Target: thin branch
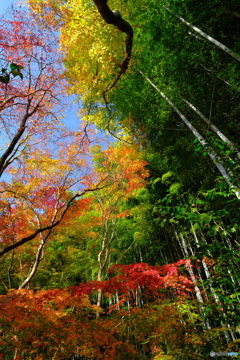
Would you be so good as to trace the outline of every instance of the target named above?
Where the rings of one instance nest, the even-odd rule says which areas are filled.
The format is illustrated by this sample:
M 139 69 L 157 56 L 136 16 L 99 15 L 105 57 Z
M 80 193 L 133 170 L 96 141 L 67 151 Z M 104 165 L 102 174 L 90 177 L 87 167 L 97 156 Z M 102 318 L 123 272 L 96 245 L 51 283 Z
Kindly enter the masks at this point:
M 7 272 L 8 276 L 8 281 L 9 289 L 13 288 L 12 287 L 11 278 L 11 271 L 13 263 L 14 255 L 14 251 L 13 249 L 12 254 L 10 264 L 9 264 Z
M 0 159 L 0 176 L 3 174 L 5 162 L 7 161 L 7 159 L 12 152 L 13 152 L 16 145 L 22 136 L 26 128 L 26 125 L 28 118 L 32 116 L 38 109 L 40 105 L 39 104 L 39 103 L 34 107 L 32 111 L 29 112 L 29 111 L 31 104 L 31 99 L 28 99 L 28 102 L 25 114 L 22 119 L 20 126 L 12 140 L 8 147 Z
M 24 238 L 23 238 L 15 243 L 6 247 L 2 250 L 0 252 L 0 256 L 1 256 L 10 251 L 32 240 L 37 237 L 37 235 L 45 231 L 50 230 L 54 228 L 58 225 L 60 224 L 69 208 L 76 198 L 80 197 L 87 193 L 87 192 L 91 192 L 96 191 L 102 189 L 108 185 L 105 185 L 101 187 L 99 185 L 107 178 L 104 178 L 95 188 L 91 189 L 87 189 L 82 192 L 82 193 L 74 195 L 70 200 L 66 203 L 65 208 L 59 218 L 59 219 L 53 222 L 49 225 L 38 229 L 30 235 Z
M 127 21 L 122 18 L 121 14 L 117 11 L 111 10 L 107 4 L 107 0 L 93 0 L 101 16 L 106 23 L 114 25 L 120 31 L 126 34 L 125 49 L 126 47 L 126 56 L 122 63 L 119 65 L 121 69 L 111 86 L 103 92 L 103 97 L 105 101 L 106 105 L 107 105 L 106 97 L 106 93 L 112 89 L 116 84 L 120 78 L 126 71 L 128 68 L 131 57 L 132 52 L 133 36 L 133 29 L 131 25 Z
M 122 324 L 124 320 L 125 316 L 122 316 L 121 320 L 118 324 L 111 328 L 111 331 Z

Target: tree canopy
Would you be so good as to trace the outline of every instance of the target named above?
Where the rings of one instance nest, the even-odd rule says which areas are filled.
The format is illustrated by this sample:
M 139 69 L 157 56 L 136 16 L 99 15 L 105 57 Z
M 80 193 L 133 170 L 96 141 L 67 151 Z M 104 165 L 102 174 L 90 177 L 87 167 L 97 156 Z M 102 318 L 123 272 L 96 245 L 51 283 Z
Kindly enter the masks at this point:
M 90 3 L 84 0 L 27 0 L 28 8 L 14 7 L 1 18 L 0 31 L 0 261 L 0 360 L 69 360 L 80 359 L 201 360 L 224 353 L 236 358 L 240 352 L 239 313 L 239 209 L 240 187 L 239 165 L 240 41 L 240 8 L 237 1 L 152 0 L 95 0 Z M 78 108 L 73 128 L 71 105 L 72 100 Z

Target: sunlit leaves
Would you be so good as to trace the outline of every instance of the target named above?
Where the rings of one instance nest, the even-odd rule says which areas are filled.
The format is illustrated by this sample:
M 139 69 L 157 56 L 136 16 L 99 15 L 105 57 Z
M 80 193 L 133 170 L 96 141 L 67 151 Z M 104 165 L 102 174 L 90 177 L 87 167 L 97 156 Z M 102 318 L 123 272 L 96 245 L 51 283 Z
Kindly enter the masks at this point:
M 124 35 L 110 25 L 106 24 L 99 14 L 95 5 L 82 1 L 72 0 L 67 3 L 50 1 L 44 2 L 40 0 L 36 2 L 29 1 L 35 12 L 40 12 L 42 17 L 49 23 L 53 25 L 58 22 L 60 25 L 60 42 L 61 50 L 64 54 L 64 61 L 66 68 L 66 75 L 71 86 L 68 90 L 72 93 L 77 93 L 82 95 L 83 100 L 102 98 L 102 93 L 110 86 L 118 70 L 119 65 L 125 55 Z
M 134 354 L 137 350 L 131 342 L 131 335 L 141 342 L 143 334 L 138 333 L 141 326 L 140 320 L 146 319 L 146 314 L 140 305 L 143 298 L 152 300 L 158 298 L 159 291 L 164 285 L 164 278 L 168 273 L 168 268 L 152 267 L 146 264 L 135 264 L 127 266 L 116 265 L 111 271 L 117 274 L 108 281 L 82 284 L 66 289 L 54 289 L 35 292 L 28 290 L 11 291 L 5 296 L 0 296 L 0 317 L 1 327 L 4 331 L 3 341 L 0 346 L 2 350 L 7 349 L 9 354 L 16 350 L 20 360 L 25 355 L 42 355 L 44 359 L 51 358 L 54 353 L 57 359 L 76 352 L 91 359 L 99 358 L 116 360 L 120 348 L 128 354 Z M 94 321 L 95 312 L 104 312 L 92 304 L 89 297 L 99 286 L 108 297 L 119 291 L 120 299 L 114 309 L 124 308 L 125 301 L 130 301 L 133 310 L 128 313 L 119 311 L 119 315 Z M 121 326 L 122 322 L 128 324 L 128 317 L 138 326 L 138 330 L 129 328 L 130 334 L 125 333 L 125 326 Z M 155 326 L 154 317 L 158 319 L 153 307 L 152 319 L 147 320 L 152 331 Z M 135 294 L 141 287 L 142 291 L 135 297 Z M 172 265 L 177 271 L 177 264 Z M 136 297 L 142 297 L 141 302 Z M 14 320 L 14 327 L 10 326 Z M 114 307 L 108 309 L 113 311 Z

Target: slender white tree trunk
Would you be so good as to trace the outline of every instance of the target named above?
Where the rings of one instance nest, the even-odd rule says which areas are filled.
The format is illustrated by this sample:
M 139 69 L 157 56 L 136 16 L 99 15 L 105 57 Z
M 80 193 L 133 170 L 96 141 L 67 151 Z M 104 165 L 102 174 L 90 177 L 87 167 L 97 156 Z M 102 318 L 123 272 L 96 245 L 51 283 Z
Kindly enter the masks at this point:
M 190 275 L 190 276 L 193 283 L 196 295 L 197 300 L 201 303 L 204 303 L 204 301 L 202 297 L 201 292 L 198 286 L 196 278 L 193 271 L 191 267 L 190 266 L 188 270 Z M 182 249 L 185 258 L 189 256 L 189 254 L 185 240 L 182 234 L 180 234 L 180 238 L 178 235 L 176 231 L 174 231 L 175 233 L 176 238 L 179 243 L 179 244 Z
M 179 116 L 195 136 L 207 152 L 209 156 L 212 160 L 215 165 L 218 169 L 225 180 L 226 180 L 230 187 L 234 192 L 237 198 L 240 199 L 240 192 L 238 188 L 236 188 L 236 186 L 232 184 L 231 178 L 230 176 L 222 164 L 218 161 L 217 156 L 213 149 L 211 149 L 205 140 L 200 134 L 186 118 L 179 110 L 165 95 L 142 71 L 138 69 L 138 70 L 142 75 L 151 85 L 164 99 L 174 110 Z
M 46 245 L 47 240 L 50 235 L 51 231 L 49 231 L 49 233 L 44 237 L 45 236 L 41 236 L 42 238 L 40 243 L 36 254 L 34 263 L 27 277 L 21 284 L 18 289 L 22 289 L 27 287 L 34 276 L 35 275 L 39 265 L 43 258 L 43 254 L 45 243 Z
M 200 303 L 204 303 L 203 297 L 202 297 L 200 289 L 198 286 L 196 278 L 194 273 L 191 267 L 189 267 L 188 270 L 192 281 L 194 285 L 194 289 L 195 289 L 197 299 Z M 186 258 L 187 257 L 189 256 L 189 251 L 188 251 L 186 243 L 184 238 L 182 234 L 180 234 L 180 237 L 181 241 L 185 254 Z
M 227 138 L 214 124 L 212 124 L 210 120 L 206 117 L 192 104 L 186 100 L 187 99 L 182 98 L 185 103 L 199 115 L 204 122 L 208 125 L 211 130 L 217 134 L 219 138 L 229 146 L 229 148 L 236 152 L 237 157 L 240 159 L 240 152 L 238 152 L 238 150 L 232 142 L 232 141 Z
M 194 288 L 196 295 L 196 297 L 200 305 L 199 304 L 199 309 L 202 314 L 205 315 L 204 306 L 203 308 L 204 301 L 194 273 L 190 265 L 187 269 L 189 272 Z M 176 231 L 174 231 L 175 233 L 176 238 L 179 243 L 179 244 L 182 249 L 185 258 L 189 256 L 189 254 L 185 240 L 182 234 L 180 234 L 180 238 L 178 235 Z M 209 319 L 205 319 L 204 323 L 206 330 L 210 330 L 211 328 L 209 321 Z
M 208 268 L 208 266 L 205 260 L 203 258 L 202 262 L 203 268 L 207 279 L 209 280 L 210 284 L 210 290 L 213 296 L 214 300 L 217 305 L 221 305 L 221 302 L 218 295 L 215 291 L 212 286 L 212 278 Z M 226 324 L 229 330 L 229 334 L 230 333 L 233 340 L 236 340 L 236 338 L 233 332 L 229 323 L 228 322 Z M 199 242 L 196 234 L 193 228 L 192 224 L 191 224 L 194 237 L 196 241 L 197 247 L 199 247 Z M 225 330 L 224 329 L 224 334 L 227 341 L 228 342 L 232 341 L 227 331 Z M 227 322 L 227 315 L 224 312 L 223 315 Z M 225 326 L 225 325 L 222 321 L 221 324 L 224 328 Z
M 203 297 L 202 297 L 200 289 L 199 289 L 197 281 L 191 266 L 189 266 L 188 269 L 191 278 L 195 288 L 197 300 L 201 303 L 204 303 Z M 227 321 L 227 316 L 223 311 L 223 315 L 226 320 L 226 324 L 221 321 L 221 324 L 223 328 L 227 326 L 229 330 L 228 331 L 224 330 L 224 334 L 227 341 L 227 342 L 231 342 L 231 337 L 232 337 L 233 340 L 237 340 L 232 330 L 230 325 Z M 210 284 L 210 289 L 216 304 L 219 305 L 221 304 L 220 300 L 218 296 Z M 211 276 L 208 269 L 206 262 L 203 260 L 202 262 L 206 276 L 209 280 L 211 285 Z M 182 234 L 180 234 L 181 241 L 187 257 L 189 254 L 187 246 L 184 238 Z M 210 329 L 211 327 L 209 323 L 209 320 L 207 318 L 206 325 L 207 329 Z M 229 332 L 231 336 L 230 338 Z
M 181 17 L 175 14 L 168 8 L 164 6 L 161 6 L 164 8 L 169 12 L 175 17 L 179 19 L 182 22 L 193 30 L 204 38 L 206 39 L 222 50 L 224 51 L 235 59 L 239 61 L 240 61 L 240 55 L 234 52 L 226 46 L 217 40 L 213 38 L 212 37 L 201 30 L 187 21 Z

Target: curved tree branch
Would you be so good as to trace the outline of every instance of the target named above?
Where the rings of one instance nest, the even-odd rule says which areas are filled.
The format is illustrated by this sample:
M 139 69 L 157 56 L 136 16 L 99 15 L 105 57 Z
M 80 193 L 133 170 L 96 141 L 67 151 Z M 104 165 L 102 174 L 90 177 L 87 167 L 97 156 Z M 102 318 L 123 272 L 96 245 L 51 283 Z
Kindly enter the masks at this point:
M 106 97 L 106 93 L 112 89 L 116 84 L 120 78 L 126 71 L 128 68 L 131 57 L 132 52 L 133 36 L 133 29 L 131 25 L 125 20 L 121 16 L 120 12 L 111 10 L 108 5 L 106 0 L 93 0 L 101 16 L 106 23 L 114 25 L 120 31 L 126 33 L 126 42 L 125 40 L 126 48 L 126 57 L 120 65 L 121 70 L 120 71 L 111 86 L 103 92 L 103 96 L 106 104 L 107 105 Z
M 90 188 L 85 190 L 81 193 L 76 194 L 71 198 L 69 200 L 65 205 L 63 210 L 61 214 L 58 219 L 58 220 L 54 219 L 48 226 L 42 227 L 39 228 L 30 235 L 22 239 L 11 245 L 7 246 L 3 249 L 0 249 L 0 257 L 6 253 L 36 238 L 38 234 L 42 233 L 48 230 L 51 230 L 60 224 L 68 210 L 76 198 L 81 197 L 88 192 L 91 192 L 99 190 L 105 187 L 106 185 L 99 186 L 104 182 L 105 178 L 97 184 L 95 188 Z

